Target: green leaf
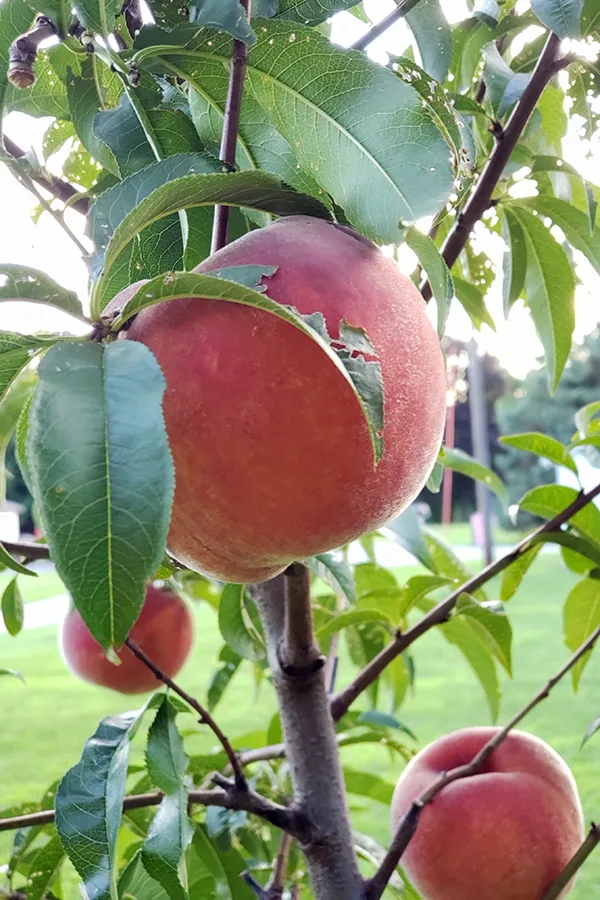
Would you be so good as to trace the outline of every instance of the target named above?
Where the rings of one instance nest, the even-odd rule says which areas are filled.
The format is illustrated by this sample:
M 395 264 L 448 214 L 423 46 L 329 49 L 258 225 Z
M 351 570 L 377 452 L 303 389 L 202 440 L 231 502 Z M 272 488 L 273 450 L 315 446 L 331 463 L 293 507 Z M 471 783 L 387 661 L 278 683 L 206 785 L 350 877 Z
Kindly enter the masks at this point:
M 235 653 L 245 659 L 256 662 L 264 658 L 265 654 L 264 646 L 258 634 L 253 627 L 245 608 L 244 600 L 245 594 L 245 586 L 229 584 L 224 587 L 219 605 L 218 615 L 219 627 L 222 637 Z
M 338 554 L 334 552 L 330 552 L 306 559 L 306 564 L 312 571 L 335 591 L 341 593 L 350 604 L 354 603 L 356 599 L 356 588 L 352 569 L 346 561 Z
M 600 583 L 597 579 L 587 578 L 575 585 L 569 594 L 565 603 L 563 612 L 565 645 L 574 653 L 579 647 L 595 630 L 600 624 Z M 573 689 L 577 690 L 584 669 L 590 659 L 590 651 L 571 669 Z
M 15 677 L 21 681 L 26 684 L 25 679 L 21 673 L 16 670 L 8 668 L 0 668 L 0 676 L 10 676 Z
M 499 437 L 502 444 L 531 453 L 535 455 L 549 460 L 555 464 L 570 469 L 576 476 L 578 472 L 577 467 L 566 447 L 557 440 L 547 435 L 537 432 L 529 432 L 516 435 Z
M 255 44 L 256 36 L 250 25 L 244 8 L 239 0 L 193 0 L 189 5 L 189 18 L 190 22 L 209 28 L 213 28 L 228 33 L 235 38 L 248 44 Z
M 120 873 L 117 892 L 119 900 L 170 900 L 169 895 L 146 871 L 141 861 L 141 850 L 138 850 Z
M 84 316 L 80 300 L 75 293 L 65 289 L 44 273 L 36 269 L 13 264 L 1 263 L 0 268 L 0 279 L 5 281 L 0 286 L 0 301 L 6 301 L 19 300 L 49 304 L 80 318 Z
M 531 0 L 531 9 L 546 27 L 557 34 L 561 39 L 568 38 L 578 39 L 580 35 L 580 21 L 583 4 L 583 0 Z
M 570 262 L 565 252 L 552 236 L 541 220 L 523 207 L 512 204 L 512 208 L 525 232 L 529 263 L 527 275 L 527 304 L 545 350 L 549 387 L 551 391 L 556 389 L 570 352 L 575 321 L 574 308 L 575 279 Z
M 0 567 L 7 568 L 20 574 L 37 577 L 37 573 L 20 564 L 12 557 L 0 542 Z
M 411 30 L 419 52 L 422 68 L 440 83 L 445 81 L 452 58 L 453 50 L 452 31 L 440 6 L 439 0 L 420 0 L 406 15 L 406 21 Z
M 26 335 L 7 332 L 0 332 L 0 400 L 4 397 L 11 384 L 24 366 L 35 358 L 44 346 L 52 345 L 57 340 L 35 335 Z
M 505 669 L 510 676 L 512 676 L 512 662 L 511 658 L 512 642 L 512 628 L 509 620 L 504 611 L 499 604 L 487 603 L 479 603 L 467 594 L 463 594 L 459 599 L 456 608 L 456 613 L 467 616 L 477 628 L 479 635 L 490 651 Z
M 500 688 L 496 669 L 490 649 L 487 642 L 483 640 L 478 632 L 476 623 L 456 617 L 439 627 L 441 631 L 449 642 L 457 646 L 468 662 L 476 675 L 483 689 L 489 705 L 493 722 L 498 718 L 500 697 Z
M 444 467 L 452 469 L 470 478 L 481 482 L 490 490 L 505 504 L 507 501 L 507 494 L 506 489 L 500 478 L 496 474 L 481 463 L 470 456 L 460 449 L 453 449 L 445 447 L 443 460 L 442 460 Z
M 582 436 L 587 436 L 592 424 L 600 414 L 600 401 L 593 401 L 595 402 L 588 403 L 577 412 L 574 418 L 576 427 Z
M 0 6 L 0 110 L 4 108 L 5 96 L 8 85 L 7 77 L 9 57 L 9 49 L 13 41 L 21 34 L 29 29 L 34 19 L 34 14 L 29 6 L 22 0 L 5 0 Z M 0 139 L 1 135 L 1 116 L 0 118 Z
M 507 316 L 513 304 L 520 298 L 524 288 L 527 269 L 527 246 L 523 229 L 519 221 L 507 207 L 501 207 L 502 236 L 508 248 L 503 255 L 503 272 L 502 287 L 505 317 Z
M 433 572 L 447 577 L 459 583 L 466 583 L 472 576 L 472 572 L 466 567 L 447 543 L 427 529 L 423 529 L 423 533 L 433 565 L 428 566 Z M 485 592 L 481 589 L 471 593 L 479 600 L 486 600 Z
M 536 540 L 542 543 L 547 543 L 556 544 L 571 552 L 570 562 L 575 554 L 579 559 L 586 564 L 581 573 L 587 574 L 592 568 L 600 568 L 600 544 L 591 542 L 585 538 L 580 537 L 574 534 L 570 531 L 560 530 L 548 532 L 539 536 Z
M 444 334 L 450 303 L 454 295 L 453 279 L 443 258 L 431 238 L 416 228 L 408 228 L 405 235 L 405 242 L 416 255 L 427 276 L 432 292 L 437 304 L 437 321 L 438 334 L 441 338 Z
M 356 770 L 346 766 L 343 771 L 346 788 L 349 793 L 364 796 L 388 806 L 390 806 L 394 790 L 394 786 L 377 775 L 362 771 Z
M 185 900 L 189 895 L 181 882 L 179 872 L 180 865 L 185 852 L 192 840 L 194 833 L 194 826 L 187 814 L 188 797 L 186 789 L 181 783 L 176 791 L 164 797 L 153 820 L 143 845 L 141 856 L 142 862 L 148 874 L 164 888 L 171 900 Z
M 490 313 L 487 308 L 484 295 L 473 285 L 453 275 L 454 292 L 457 298 L 465 310 L 476 329 L 480 330 L 483 324 L 488 325 L 492 330 L 496 330 L 494 321 Z
M 217 881 L 217 896 L 222 900 L 255 900 L 255 895 L 241 878 L 241 874 L 246 868 L 245 860 L 238 851 L 234 849 L 217 851 L 209 837 L 204 826 L 197 824 L 191 850 L 191 855 L 201 862 Z M 203 900 L 206 894 L 198 895 L 197 900 Z
M 568 126 L 568 116 L 564 109 L 565 95 L 563 90 L 550 84 L 545 89 L 536 107 L 541 116 L 542 129 L 550 145 L 555 146 L 560 153 L 562 147 L 561 143 L 566 134 Z
M 279 0 L 278 7 L 275 18 L 294 21 L 306 25 L 314 26 L 324 22 L 334 14 L 351 8 L 356 5 L 355 0 Z
M 95 59 L 89 59 L 84 62 L 80 75 L 69 68 L 67 75 L 66 88 L 71 119 L 76 133 L 84 148 L 111 174 L 118 176 L 120 172 L 118 163 L 109 145 L 98 136 L 95 130 L 95 125 L 99 111 L 104 109 L 104 99 L 99 94 L 98 84 L 95 76 L 98 64 Z
M 367 622 L 382 624 L 386 629 L 392 631 L 395 627 L 395 623 L 378 609 L 360 608 L 362 609 L 354 609 L 343 612 L 334 617 L 323 626 L 316 633 L 317 640 L 322 640 L 331 635 L 337 633 L 350 626 Z
M 107 39 L 114 29 L 114 21 L 120 8 L 120 4 L 119 0 L 77 0 L 74 4 L 74 12 L 82 25 L 88 30 L 101 35 Z
M 161 704 L 158 709 L 156 716 L 149 730 L 146 751 L 146 762 L 148 773 L 155 787 L 167 794 L 175 794 L 179 789 L 188 765 L 189 760 L 184 750 L 183 741 L 176 727 L 176 711 L 168 697 L 163 695 Z
M 417 575 L 410 578 L 402 588 L 400 607 L 400 616 L 405 617 L 411 609 L 415 606 L 432 591 L 448 585 L 452 581 L 445 576 L 433 575 Z
M 1 603 L 3 619 L 6 629 L 10 635 L 15 636 L 22 630 L 24 618 L 23 599 L 18 584 L 18 576 L 15 576 L 8 584 L 4 590 Z
M 600 717 L 593 720 L 586 730 L 584 737 L 582 741 L 582 747 L 586 744 L 589 739 L 600 730 Z
M 340 350 L 332 348 L 320 313 L 306 317 L 302 316 L 294 309 L 271 300 L 266 294 L 247 289 L 242 285 L 206 274 L 180 273 L 170 272 L 143 285 L 126 303 L 112 325 L 113 330 L 119 329 L 125 321 L 143 309 L 156 303 L 175 298 L 204 299 L 214 299 L 248 305 L 275 315 L 299 329 L 319 345 L 352 388 L 359 403 L 369 430 L 376 465 L 383 455 L 383 386 L 379 362 L 362 360 L 364 333 L 352 334 L 352 330 L 343 320 L 340 326 Z M 369 353 L 374 355 L 374 350 L 369 343 Z M 230 267 L 229 274 L 233 273 L 234 267 Z M 358 356 L 351 355 L 356 350 Z
M 234 206 L 242 206 L 265 210 L 277 214 L 301 213 L 329 218 L 329 212 L 317 199 L 299 194 L 284 186 L 280 180 L 264 172 L 243 172 L 231 174 L 192 175 L 176 178 L 153 191 L 140 202 L 129 214 L 124 217 L 114 231 L 106 249 L 103 273 L 95 288 L 94 312 L 99 311 L 105 304 L 98 305 L 98 299 L 104 297 L 104 283 L 119 257 L 135 235 L 150 225 L 181 209 L 211 206 L 221 201 Z
M 519 505 L 522 510 L 547 519 L 552 519 L 570 505 L 579 494 L 575 489 L 562 485 L 554 484 L 535 487 L 526 493 Z M 589 503 L 569 520 L 571 525 L 593 542 L 597 542 L 600 534 L 600 510 L 593 503 Z
M 212 675 L 207 691 L 207 699 L 208 709 L 212 712 L 222 698 L 226 690 L 237 671 L 240 665 L 242 658 L 229 647 L 226 643 L 222 648 L 219 656 L 219 660 L 222 664 Z
M 23 409 L 29 402 L 37 382 L 37 375 L 30 367 L 26 367 L 14 380 L 0 403 L 0 503 L 6 495 L 5 472 L 5 455 L 7 447 L 19 420 Z
M 38 370 L 40 380 L 31 410 L 28 439 L 28 458 L 35 499 L 56 567 L 91 633 L 104 648 L 121 645 L 139 614 L 145 598 L 145 587 L 163 558 L 173 491 L 173 468 L 160 405 L 166 383 L 155 359 L 145 346 L 132 341 L 120 341 L 109 344 L 75 343 L 58 345 L 46 354 Z
M 421 523 L 414 509 L 410 506 L 404 513 L 386 524 L 386 528 L 392 532 L 394 540 L 427 568 L 435 571 L 435 564 L 426 540 L 423 534 Z
M 596 32 L 600 31 L 600 9 L 597 5 L 596 0 L 584 0 L 583 11 L 582 9 L 581 20 L 582 33 L 584 36 L 593 34 Z
M 541 550 L 542 544 L 538 543 L 522 554 L 503 572 L 500 591 L 500 598 L 504 603 L 513 597 L 523 580 L 527 572 Z
M 121 820 L 122 802 L 125 791 L 130 742 L 145 710 L 144 709 L 103 720 L 92 737 L 87 740 L 80 761 L 65 774 L 58 787 L 55 800 L 56 826 L 66 853 L 84 882 L 89 900 L 116 900 L 116 887 L 114 866 L 117 838 Z
M 365 234 L 383 243 L 400 240 L 400 219 L 410 223 L 425 215 L 438 213 L 452 190 L 453 175 L 446 140 L 433 122 L 418 92 L 389 70 L 373 64 L 364 54 L 333 47 L 325 37 L 310 29 L 272 20 L 255 22 L 259 42 L 251 49 L 247 74 L 249 89 L 267 112 L 273 124 L 292 147 L 301 168 L 310 173 L 344 211 L 348 221 Z M 230 67 L 230 39 L 201 36 L 182 52 L 167 46 L 138 51 L 137 58 L 142 62 L 145 55 L 160 53 L 167 62 L 177 66 L 184 75 L 199 79 L 201 61 L 207 57 Z M 419 159 L 411 151 L 417 133 L 419 137 Z M 343 81 L 347 89 L 340 95 L 339 84 Z
M 550 218 L 554 224 L 561 228 L 570 244 L 585 255 L 596 271 L 600 273 L 600 228 L 590 232 L 589 217 L 571 204 L 561 199 L 540 194 L 529 200 L 520 201 L 520 206 L 527 206 L 536 210 L 541 215 Z
M 528 74 L 514 72 L 505 61 L 498 49 L 496 42 L 492 41 L 483 48 L 483 56 L 484 64 L 482 76 L 486 89 L 486 97 L 490 102 L 494 115 L 503 116 L 513 107 L 520 98 L 530 79 Z
M 30 872 L 25 887 L 28 900 L 43 900 L 47 895 L 48 890 L 57 874 L 65 855 L 61 841 L 58 835 L 53 835 L 48 842 L 35 853 L 31 861 Z

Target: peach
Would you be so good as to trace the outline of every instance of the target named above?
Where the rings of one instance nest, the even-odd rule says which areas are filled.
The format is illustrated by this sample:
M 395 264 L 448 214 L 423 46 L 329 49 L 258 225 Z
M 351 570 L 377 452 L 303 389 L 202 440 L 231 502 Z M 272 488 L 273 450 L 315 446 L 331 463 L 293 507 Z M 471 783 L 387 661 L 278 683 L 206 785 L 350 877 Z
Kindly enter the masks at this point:
M 337 340 L 342 320 L 366 330 L 381 364 L 385 394 L 384 457 L 376 468 L 368 428 L 350 385 L 311 338 L 269 313 L 234 303 L 204 299 L 176 299 L 145 309 L 134 319 L 125 337 L 145 343 L 158 359 L 167 380 L 164 414 L 175 466 L 176 488 L 168 543 L 171 554 L 187 566 L 225 581 L 240 583 L 265 580 L 278 574 L 292 561 L 330 550 L 372 531 L 403 511 L 421 490 L 437 458 L 445 416 L 445 369 L 437 337 L 426 315 L 425 304 L 413 283 L 374 244 L 347 227 L 303 216 L 289 216 L 240 238 L 204 261 L 196 271 L 208 273 L 217 268 L 253 264 L 279 267 L 264 283 L 269 298 L 305 313 L 323 312 L 331 337 Z M 111 309 L 120 308 L 131 287 L 111 301 Z
M 548 744 L 529 734 L 514 730 L 488 759 L 480 773 L 447 785 L 423 811 L 415 834 L 399 863 L 425 900 L 542 900 L 584 838 L 583 814 L 575 781 L 565 762 Z M 392 803 L 391 817 L 394 830 L 412 802 L 444 772 L 468 763 L 498 730 L 490 727 L 475 727 L 448 734 L 423 749 L 407 766 L 397 784 Z
M 165 674 L 172 678 L 178 673 L 186 661 L 192 648 L 194 633 L 193 618 L 188 606 L 178 594 L 167 588 L 162 588 L 149 584 L 146 593 L 146 598 L 139 617 L 130 631 L 130 637 Z M 117 654 L 121 662 L 117 665 L 108 660 L 102 647 L 94 639 L 77 610 L 73 608 L 66 617 L 62 632 L 62 648 L 65 659 L 70 669 L 84 680 L 127 694 L 143 693 L 155 690 L 162 684 L 147 666 L 143 663 L 126 647 L 121 648 Z

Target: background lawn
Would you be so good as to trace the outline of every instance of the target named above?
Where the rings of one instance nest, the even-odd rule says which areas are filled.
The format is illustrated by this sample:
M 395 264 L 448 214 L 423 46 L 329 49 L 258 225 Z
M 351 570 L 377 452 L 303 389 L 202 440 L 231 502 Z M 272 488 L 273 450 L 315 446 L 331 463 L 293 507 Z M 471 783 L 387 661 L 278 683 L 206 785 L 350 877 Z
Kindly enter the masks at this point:
M 78 681 L 68 673 L 61 658 L 55 628 L 44 628 L 25 632 L 16 639 L 0 634 L 0 665 L 21 670 L 28 686 L 8 677 L 0 680 L 4 726 L 0 731 L 0 805 L 6 806 L 39 796 L 78 759 L 84 740 L 93 732 L 99 718 L 141 705 L 139 698 L 123 697 Z M 562 642 L 562 603 L 575 579 L 554 555 L 544 554 L 537 560 L 527 580 L 507 608 L 514 630 L 514 681 L 503 677 L 504 695 L 501 722 L 520 708 L 568 656 Z M 459 654 L 436 632 L 430 632 L 414 646 L 417 675 L 416 690 L 400 710 L 400 718 L 416 733 L 420 745 L 450 730 L 469 725 L 489 723 L 489 713 L 480 687 Z M 572 767 L 581 790 L 587 821 L 600 818 L 600 734 L 580 750 L 581 738 L 591 720 L 600 715 L 600 652 L 590 661 L 577 696 L 565 680 L 528 718 L 523 727 L 550 742 Z M 276 707 L 269 686 L 264 684 L 257 699 L 249 667 L 242 668 L 217 711 L 218 720 L 238 747 L 237 736 L 266 728 Z M 214 613 L 205 605 L 197 607 L 197 643 L 192 657 L 180 679 L 186 688 L 203 700 L 220 645 Z M 372 800 L 350 796 L 354 826 L 384 843 L 389 840 L 388 809 Z M 402 762 L 391 762 L 384 748 L 363 745 L 343 750 L 347 765 L 360 765 L 392 783 L 397 779 Z M 572 900 L 600 900 L 600 850 L 585 864 Z M 212 746 L 212 740 L 199 728 L 196 736 L 188 740 L 188 752 L 199 752 Z M 133 745 L 133 760 L 141 758 L 144 740 L 139 734 Z M 338 684 L 343 685 L 350 675 L 351 668 L 342 660 Z M 5 857 L 9 837 L 0 834 L 0 859 Z M 491 583 L 487 595 L 494 597 L 497 586 Z M 192 718 L 181 726 L 193 728 Z M 414 570 L 401 570 L 404 577 Z

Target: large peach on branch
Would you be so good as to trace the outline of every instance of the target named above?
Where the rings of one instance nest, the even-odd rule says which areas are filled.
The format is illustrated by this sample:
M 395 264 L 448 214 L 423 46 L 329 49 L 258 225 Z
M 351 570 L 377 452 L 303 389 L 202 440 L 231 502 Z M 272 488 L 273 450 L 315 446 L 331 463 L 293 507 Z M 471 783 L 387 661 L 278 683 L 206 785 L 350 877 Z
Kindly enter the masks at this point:
M 582 811 L 575 781 L 565 762 L 548 744 L 527 733 L 513 731 L 493 752 L 478 774 L 455 781 L 445 786 L 423 810 L 415 834 L 402 857 L 401 864 L 424 900 L 542 900 L 583 840 L 584 830 Z M 413 802 L 444 773 L 470 762 L 498 730 L 490 727 L 477 727 L 450 733 L 426 747 L 408 764 L 397 785 L 392 802 L 392 826 L 394 830 Z
M 173 555 L 188 566 L 230 582 L 255 582 L 273 577 L 291 562 L 338 547 L 380 526 L 404 510 L 421 490 L 434 464 L 441 441 L 445 412 L 445 372 L 441 350 L 417 288 L 375 245 L 349 228 L 306 216 L 290 216 L 242 237 L 204 261 L 196 271 L 206 273 L 225 267 L 254 265 L 278 267 L 264 283 L 269 298 L 307 314 L 322 312 L 332 341 L 339 339 L 343 322 L 365 331 L 381 366 L 384 390 L 384 456 L 376 467 L 369 429 L 351 385 L 314 340 L 267 311 L 211 299 L 175 299 L 144 309 L 134 320 L 126 337 L 146 344 L 156 356 L 168 381 L 163 411 L 175 465 L 176 485 L 168 545 Z M 126 295 L 124 291 L 111 302 L 111 309 L 120 308 Z

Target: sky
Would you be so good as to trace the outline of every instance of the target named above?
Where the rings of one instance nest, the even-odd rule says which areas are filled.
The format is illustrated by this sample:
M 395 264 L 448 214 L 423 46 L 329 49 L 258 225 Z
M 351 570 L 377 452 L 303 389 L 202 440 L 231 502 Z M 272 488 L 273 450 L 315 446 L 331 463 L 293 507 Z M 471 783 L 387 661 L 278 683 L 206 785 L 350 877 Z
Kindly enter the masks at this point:
M 42 270 L 66 287 L 76 291 L 85 303 L 87 295 L 87 270 L 76 245 L 47 212 L 34 224 L 30 212 L 38 202 L 26 189 L 19 185 L 5 167 L 0 165 L 0 195 L 3 215 L 0 219 L 0 262 L 18 263 Z M 481 347 L 497 356 L 504 367 L 516 377 L 522 377 L 535 366 L 543 351 L 528 313 L 520 302 L 513 309 L 507 321 L 503 317 L 499 283 L 488 295 L 489 308 L 496 323 L 496 333 L 485 326 L 477 339 Z M 39 305 L 3 303 L 0 307 L 0 330 L 24 331 L 67 330 L 78 333 L 83 327 L 63 313 Z M 577 324 L 575 337 L 578 341 L 600 321 L 600 278 L 586 261 L 576 254 L 578 272 L 584 284 L 577 289 L 576 304 Z M 588 148 L 573 130 L 564 141 L 563 156 L 590 180 L 598 182 L 600 170 L 600 135 L 594 147 Z M 6 119 L 5 133 L 24 148 L 33 147 L 41 158 L 41 139 L 52 119 L 36 119 L 13 112 Z M 387 52 L 401 53 L 409 41 L 409 31 L 401 20 L 370 46 L 369 53 L 376 61 L 387 62 Z M 368 26 L 348 12 L 334 16 L 332 35 L 334 42 L 347 46 L 368 30 Z M 481 226 L 476 229 L 476 239 L 497 264 L 501 264 L 504 243 Z M 456 301 L 448 324 L 448 333 L 465 340 L 471 336 L 471 324 Z M 365 10 L 374 23 L 387 15 L 395 6 L 394 0 L 365 0 Z M 466 0 L 440 0 L 449 21 L 457 21 L 467 15 Z M 65 217 L 68 225 L 85 246 L 84 217 L 70 210 Z M 400 253 L 400 265 L 409 273 L 415 265 L 415 257 L 407 250 Z M 525 195 L 532 192 L 532 183 L 524 178 L 519 190 Z M 592 158 L 585 156 L 589 148 L 592 152 Z

